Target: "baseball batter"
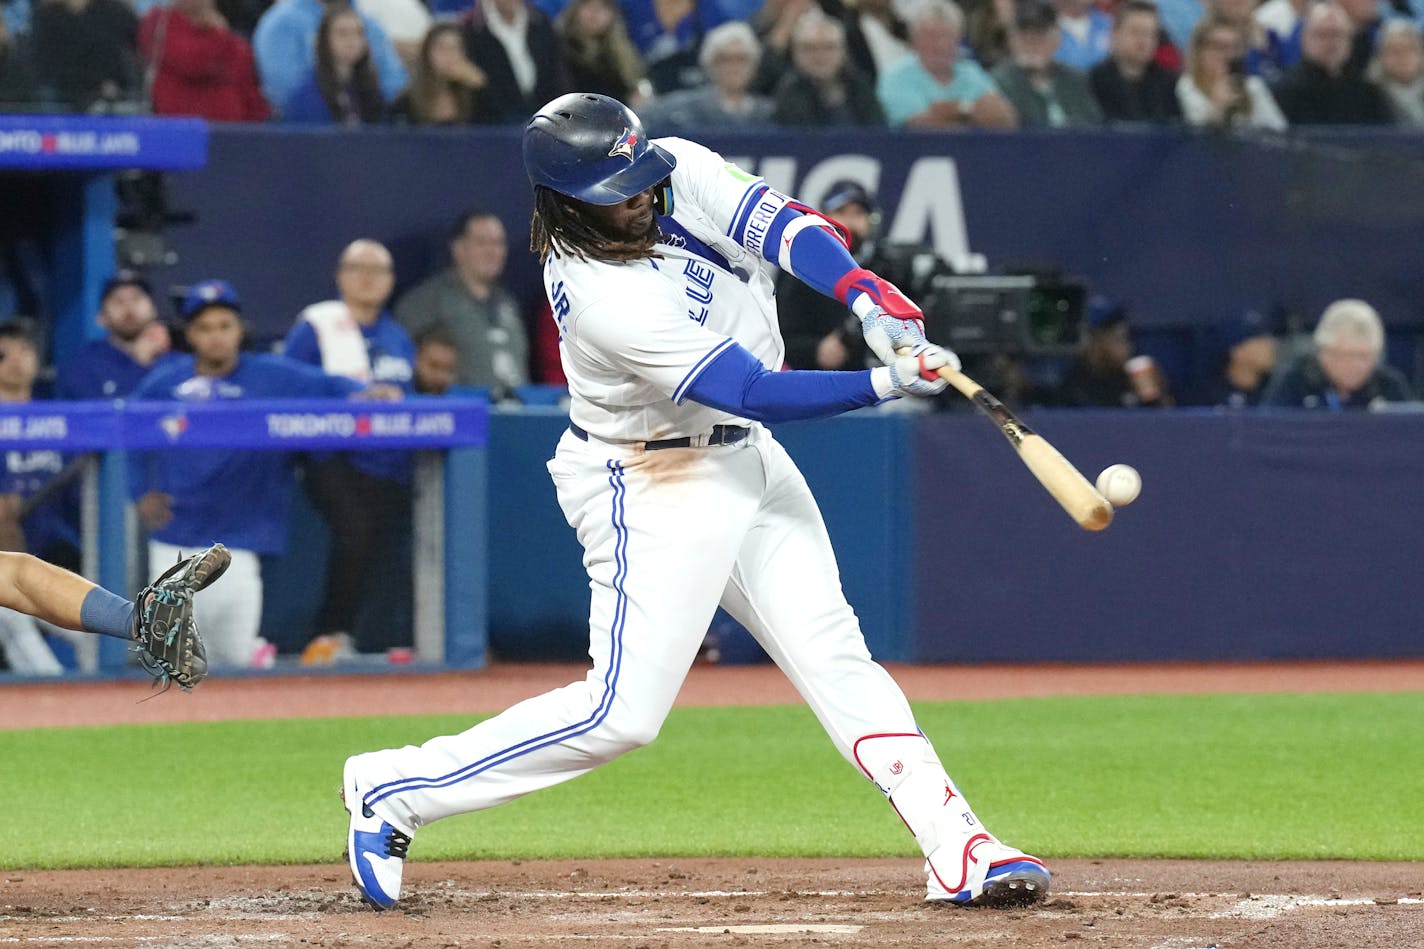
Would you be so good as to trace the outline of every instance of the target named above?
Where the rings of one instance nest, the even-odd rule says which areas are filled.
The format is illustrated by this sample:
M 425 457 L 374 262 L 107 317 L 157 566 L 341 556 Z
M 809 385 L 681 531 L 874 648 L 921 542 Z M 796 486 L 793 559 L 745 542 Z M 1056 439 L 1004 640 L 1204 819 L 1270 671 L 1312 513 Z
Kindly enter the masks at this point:
M 837 565 L 817 505 L 798 470 L 763 423 L 827 416 L 894 397 L 931 395 L 944 388 L 934 369 L 958 363 L 953 354 L 924 340 L 919 310 L 894 287 L 853 262 L 835 225 L 699 145 L 682 139 L 646 140 L 638 117 L 615 99 L 580 93 L 557 98 L 532 117 L 523 136 L 524 158 L 536 194 L 531 241 L 541 257 L 572 400 L 570 425 L 548 466 L 562 510 L 583 546 L 591 583 L 590 646 L 593 668 L 584 680 L 526 701 L 462 733 L 347 759 L 342 794 L 350 814 L 348 853 L 355 884 L 368 902 L 381 909 L 397 902 L 407 849 L 418 827 L 446 816 L 487 808 L 580 775 L 656 737 L 719 604 L 747 627 L 800 691 L 847 762 L 880 787 L 926 855 L 927 900 L 1000 907 L 1030 903 L 1046 894 L 1051 877 L 1040 861 L 1000 842 L 983 827 L 922 735 L 902 691 L 869 654 L 856 618 L 841 590 Z M 784 354 L 771 294 L 776 266 L 850 306 L 885 366 L 861 372 L 777 372 Z

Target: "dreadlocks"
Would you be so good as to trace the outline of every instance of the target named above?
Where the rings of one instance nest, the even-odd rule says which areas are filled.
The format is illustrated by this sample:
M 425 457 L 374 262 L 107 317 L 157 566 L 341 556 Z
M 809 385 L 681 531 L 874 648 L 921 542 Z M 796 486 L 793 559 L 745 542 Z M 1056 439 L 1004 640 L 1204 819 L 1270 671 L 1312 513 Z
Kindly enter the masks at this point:
M 655 225 L 648 234 L 635 239 L 620 239 L 607 235 L 584 210 L 584 203 L 565 196 L 545 186 L 535 186 L 535 207 L 531 219 L 530 250 L 538 254 L 541 264 L 554 252 L 568 254 L 580 258 L 607 261 L 630 261 L 652 256 L 658 233 Z

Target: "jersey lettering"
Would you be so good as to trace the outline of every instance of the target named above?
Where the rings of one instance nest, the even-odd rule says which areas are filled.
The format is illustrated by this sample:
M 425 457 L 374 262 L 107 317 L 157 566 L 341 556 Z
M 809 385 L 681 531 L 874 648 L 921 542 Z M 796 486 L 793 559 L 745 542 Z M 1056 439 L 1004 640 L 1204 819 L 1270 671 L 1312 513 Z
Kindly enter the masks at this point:
M 556 282 L 551 290 L 551 304 L 552 312 L 560 331 L 560 338 L 566 335 L 567 330 L 565 321 L 571 308 L 565 289 L 564 282 L 561 280 Z
M 715 275 L 712 268 L 693 260 L 688 260 L 684 272 L 687 278 L 686 295 L 696 303 L 705 304 L 711 304 L 713 297 L 711 290 Z
M 686 278 L 685 293 L 691 304 L 688 313 L 690 319 L 704 326 L 710 313 L 709 306 L 715 298 L 711 288 L 715 278 L 715 272 L 710 266 L 696 260 L 688 260 L 683 271 Z
M 767 187 L 760 195 L 751 210 L 746 225 L 742 243 L 747 250 L 759 256 L 763 256 L 764 242 L 778 212 L 787 205 L 789 198 Z

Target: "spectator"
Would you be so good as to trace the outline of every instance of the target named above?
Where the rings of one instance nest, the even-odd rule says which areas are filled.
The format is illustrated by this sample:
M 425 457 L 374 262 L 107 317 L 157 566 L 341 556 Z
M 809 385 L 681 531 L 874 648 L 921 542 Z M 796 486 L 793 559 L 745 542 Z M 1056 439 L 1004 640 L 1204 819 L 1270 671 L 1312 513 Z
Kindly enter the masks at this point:
M 464 39 L 467 57 L 484 71 L 489 81 L 487 94 L 492 120 L 501 123 L 523 123 L 546 102 L 569 90 L 566 66 L 559 37 L 549 19 L 540 11 L 523 0 L 481 0 L 465 24 Z
M 139 44 L 152 76 L 150 95 L 155 114 L 197 116 L 216 121 L 265 121 L 272 112 L 259 87 L 252 50 L 247 41 L 227 27 L 213 0 L 173 0 L 170 6 L 154 6 L 144 15 L 139 27 Z
M 1340 410 L 1373 408 L 1382 403 L 1409 401 L 1414 397 L 1403 375 L 1383 361 L 1384 331 L 1379 315 L 1367 302 L 1355 299 L 1343 299 L 1330 304 L 1324 312 L 1313 335 L 1314 351 L 1301 357 L 1270 383 L 1261 400 L 1261 406 Z
M 639 51 L 648 70 L 648 77 L 656 95 L 697 87 L 705 78 L 698 65 L 698 56 L 704 35 L 725 20 L 712 0 L 620 0 L 630 37 Z
M 1424 127 L 1424 44 L 1419 27 L 1407 20 L 1395 19 L 1387 22 L 1382 29 L 1376 54 L 1368 72 L 1368 78 L 1384 93 L 1396 124 L 1416 129 Z
M 1265 317 L 1257 311 L 1248 312 L 1220 321 L 1212 330 L 1210 337 L 1215 349 L 1213 366 L 1194 402 L 1199 405 L 1231 409 L 1257 406 L 1276 366 L 1279 346 Z
M 1134 356 L 1128 316 L 1124 306 L 1097 296 L 1090 301 L 1087 310 L 1087 332 L 1081 350 L 1070 365 L 1059 386 L 1057 401 L 1062 405 L 1074 407 L 1163 407 L 1175 404 L 1161 371 L 1149 356 Z
M 927 128 L 987 127 L 1012 128 L 1018 123 L 1013 109 L 978 63 L 958 57 L 964 14 L 953 0 L 922 0 L 909 24 L 911 44 L 915 55 L 901 60 L 880 74 L 876 90 L 890 125 Z
M 1268 41 L 1265 29 L 1257 23 L 1253 16 L 1257 0 L 1208 0 L 1205 14 L 1192 29 L 1195 30 L 1202 20 L 1208 19 L 1234 27 L 1239 33 L 1243 48 L 1244 71 L 1246 75 L 1262 75 L 1263 69 L 1270 68 Z
M 603 94 L 637 107 L 652 94 L 652 86 L 648 79 L 643 61 L 627 30 L 621 9 L 614 0 L 571 0 L 554 21 L 560 38 L 572 88 L 582 91 Z
M 13 112 L 26 110 L 35 104 L 38 96 L 34 71 L 31 61 L 27 36 L 10 33 L 4 20 L 0 17 L 0 111 Z
M 259 637 L 263 597 L 260 557 L 283 554 L 293 479 L 287 454 L 231 448 L 191 448 L 180 451 L 162 451 L 134 460 L 129 488 L 144 526 L 150 533 L 149 560 L 155 566 L 177 562 L 181 551 L 199 549 L 220 536 L 232 555 L 224 580 L 195 602 L 196 618 L 204 637 L 209 665 L 214 669 L 270 666 L 276 650 Z M 173 357 L 147 376 L 136 389 L 134 398 L 191 402 L 260 398 L 343 398 L 363 390 L 362 384 L 277 355 L 242 353 L 244 329 L 239 298 L 231 285 L 221 280 L 206 280 L 192 286 L 183 301 L 184 334 L 193 354 Z
M 1267 0 L 1253 11 L 1252 18 L 1264 32 L 1265 56 L 1269 69 L 1263 67 L 1263 72 L 1277 75 L 1300 61 L 1300 42 L 1304 14 L 1312 0 Z
M 282 120 L 293 122 L 357 126 L 382 122 L 385 117 L 386 106 L 365 33 L 362 17 L 354 9 L 332 7 L 323 17 L 317 33 L 315 63 L 309 75 L 298 86 L 282 107 Z
M 1061 64 L 1086 72 L 1108 56 L 1113 22 L 1111 17 L 1093 4 L 1092 0 L 1052 0 L 1058 14 L 1058 22 L 1062 35 L 1055 58 Z
M 419 395 L 442 396 L 449 394 L 458 379 L 460 363 L 458 346 L 453 336 L 442 325 L 436 325 L 415 338 L 416 352 L 414 375 L 414 390 Z
M 966 38 L 977 62 L 990 71 L 1010 58 L 1010 37 L 1019 4 L 1017 0 L 981 0 L 971 6 L 967 13 L 967 31 Z M 1043 2 L 1043 0 L 1031 0 L 1031 2 Z
M 1017 112 L 1023 127 L 1054 128 L 1101 125 L 1103 117 L 1084 73 L 1054 60 L 1060 38 L 1060 29 L 1052 8 L 1041 0 L 1029 0 L 1018 7 L 1014 31 L 1009 38 L 1011 57 L 994 68 L 991 77 Z
M 456 343 L 459 353 L 458 384 L 487 388 L 496 399 L 508 397 L 514 389 L 529 382 L 529 344 L 520 308 L 514 297 L 500 282 L 509 253 L 506 232 L 501 220 L 489 211 L 472 211 L 459 216 L 450 231 L 448 246 L 452 266 L 414 287 L 401 298 L 395 310 L 397 320 L 412 336 L 419 337 L 440 326 Z
M 436 22 L 427 33 L 413 67 L 410 84 L 391 105 L 392 119 L 416 125 L 460 125 L 478 121 L 489 114 L 488 95 L 488 78 L 482 70 L 470 61 L 465 52 L 462 27 L 453 21 Z
M 1190 46 L 1187 71 L 1179 78 L 1176 89 L 1182 113 L 1188 124 L 1195 126 L 1249 128 L 1284 131 L 1288 124 L 1261 76 L 1247 74 L 1244 39 L 1240 29 L 1232 23 L 1211 14 L 1201 21 L 1193 32 Z
M 88 342 L 58 369 L 55 391 L 57 398 L 66 400 L 115 399 L 127 397 L 153 366 L 171 348 L 168 330 L 158 319 L 150 285 L 144 276 L 133 270 L 119 270 L 103 285 L 97 321 L 107 333 L 105 338 Z
M 1159 46 L 1166 45 L 1178 51 L 1189 48 L 1191 32 L 1205 13 L 1202 0 L 1151 0 L 1160 23 Z M 1104 6 L 1115 14 L 1116 4 Z M 1165 67 L 1173 68 L 1171 64 L 1162 62 Z
M 1390 124 L 1393 118 L 1383 93 L 1365 80 L 1346 75 L 1344 69 L 1351 52 L 1351 26 L 1348 17 L 1338 4 L 1327 0 L 1313 6 L 1307 14 L 1302 34 L 1302 60 L 1283 74 L 1274 90 L 1280 108 L 1292 125 L 1335 124 Z
M 278 107 L 286 102 L 315 68 L 318 30 L 328 9 L 349 9 L 347 0 L 277 0 L 261 17 L 253 37 L 253 46 L 264 94 L 268 102 Z M 392 43 L 375 20 L 362 16 L 364 31 L 372 62 L 379 77 L 382 96 L 387 101 L 394 99 L 408 84 L 406 71 Z
M 873 81 L 878 81 L 879 74 L 896 62 L 911 55 L 908 26 L 896 11 L 893 0 L 847 0 L 843 17 L 846 28 L 847 49 L 852 64 Z
M 42 93 L 78 112 L 135 105 L 142 97 L 142 74 L 137 51 L 137 17 L 124 0 L 42 0 L 34 10 L 32 28 L 32 60 Z
M 1381 0 L 1336 0 L 1345 13 L 1351 25 L 1351 49 L 1343 69 L 1345 75 L 1355 78 L 1363 78 L 1376 50 L 1380 31 L 1385 21 L 1381 11 Z
M 796 26 L 804 14 L 814 10 L 822 12 L 817 0 L 765 0 L 751 19 L 751 25 L 756 33 L 761 51 L 757 74 L 751 86 L 759 94 L 771 95 L 791 67 L 791 49 Z
M 778 274 L 776 300 L 779 322 L 785 346 L 785 360 L 788 367 L 794 369 L 852 370 L 879 364 L 865 345 L 859 321 L 841 301 L 818 292 L 790 274 Z M 844 227 L 852 256 L 861 266 L 887 276 L 896 276 L 880 254 L 879 215 L 875 200 L 859 181 L 845 179 L 832 184 L 820 203 L 821 211 Z
M 355 4 L 363 16 L 375 21 L 390 41 L 401 61 L 408 69 L 417 59 L 424 39 L 433 22 L 431 14 L 422 0 L 360 0 Z
M 770 99 L 752 92 L 751 85 L 756 73 L 761 53 L 759 43 L 752 29 L 743 22 L 727 22 L 708 33 L 702 45 L 699 59 L 707 80 L 701 87 L 659 95 L 640 114 L 650 134 L 667 134 L 678 131 L 708 128 L 745 128 L 769 125 L 773 117 L 773 105 Z
M 304 487 L 332 534 L 325 589 L 315 624 L 321 646 L 351 635 L 364 601 L 372 590 L 388 598 L 391 591 L 409 587 L 405 579 L 393 573 L 391 566 L 398 558 L 383 556 L 383 543 L 402 534 L 409 521 L 410 457 L 406 452 L 370 451 L 309 456 Z M 395 281 L 390 251 L 375 241 L 363 239 L 352 242 L 340 256 L 336 278 L 340 299 L 313 304 L 302 311 L 285 341 L 285 354 L 302 362 L 320 366 L 328 373 L 383 387 L 373 394 L 388 395 L 411 391 L 415 351 L 410 335 L 384 310 Z M 378 641 L 379 634 L 373 631 L 364 645 L 385 647 L 395 643 Z
M 1089 71 L 1089 84 L 1108 122 L 1142 122 L 1159 124 L 1174 122 L 1180 117 L 1180 108 L 1175 89 L 1179 74 L 1154 62 L 1158 47 L 1160 26 L 1156 7 L 1148 0 L 1124 0 L 1114 8 L 1109 56 Z
M 852 66 L 847 59 L 844 26 L 814 7 L 798 20 L 791 46 L 791 68 L 782 78 L 774 93 L 774 122 L 785 125 L 842 126 L 884 126 L 885 117 L 871 80 Z

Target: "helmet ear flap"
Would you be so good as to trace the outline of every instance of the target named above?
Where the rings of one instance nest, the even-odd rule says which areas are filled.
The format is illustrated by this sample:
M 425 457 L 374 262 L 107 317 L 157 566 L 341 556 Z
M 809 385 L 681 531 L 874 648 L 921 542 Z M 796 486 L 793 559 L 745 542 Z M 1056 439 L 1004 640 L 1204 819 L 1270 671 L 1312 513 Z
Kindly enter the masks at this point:
M 674 204 L 670 177 L 653 188 L 653 205 L 655 213 L 662 216 L 673 214 Z

